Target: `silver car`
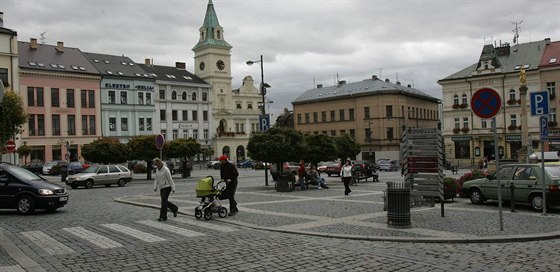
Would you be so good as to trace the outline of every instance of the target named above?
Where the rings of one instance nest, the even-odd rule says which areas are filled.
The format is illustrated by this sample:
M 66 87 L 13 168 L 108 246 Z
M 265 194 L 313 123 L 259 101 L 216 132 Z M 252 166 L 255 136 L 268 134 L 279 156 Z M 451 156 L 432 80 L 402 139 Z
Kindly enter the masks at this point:
M 80 186 L 83 186 L 88 189 L 93 187 L 95 185 L 104 185 L 109 188 L 112 184 L 116 184 L 120 187 L 124 186 L 128 182 L 132 181 L 132 174 L 130 170 L 124 166 L 120 165 L 112 164 L 114 165 L 94 165 L 90 166 L 81 172 L 77 174 L 71 175 L 66 179 L 65 183 L 70 186 L 74 189 Z

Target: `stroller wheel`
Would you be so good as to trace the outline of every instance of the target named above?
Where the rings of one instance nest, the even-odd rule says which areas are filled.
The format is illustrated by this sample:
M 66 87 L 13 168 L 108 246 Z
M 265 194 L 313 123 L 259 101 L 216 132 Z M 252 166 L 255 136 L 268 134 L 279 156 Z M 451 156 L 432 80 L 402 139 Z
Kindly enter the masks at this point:
M 210 220 L 212 217 L 212 212 L 210 211 L 205 211 L 204 214 L 204 219 L 206 220 Z
M 227 216 L 228 212 L 226 208 L 225 207 L 221 207 L 218 212 L 219 217 L 221 218 L 225 218 Z
M 202 216 L 202 211 L 197 208 L 195 208 L 195 216 L 197 219 L 201 219 L 203 215 Z

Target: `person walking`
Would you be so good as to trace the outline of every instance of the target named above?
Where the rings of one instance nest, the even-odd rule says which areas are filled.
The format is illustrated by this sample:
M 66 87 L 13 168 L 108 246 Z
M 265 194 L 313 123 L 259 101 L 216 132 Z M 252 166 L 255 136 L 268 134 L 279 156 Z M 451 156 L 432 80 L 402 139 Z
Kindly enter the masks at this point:
M 341 167 L 340 176 L 341 177 L 345 187 L 345 194 L 347 197 L 350 192 L 351 194 L 351 190 L 349 186 L 349 185 L 352 179 L 353 165 L 352 167 L 351 160 L 348 159 L 343 167 Z
M 160 192 L 161 202 L 160 213 L 158 221 L 167 221 L 167 211 L 168 209 L 173 212 L 173 216 L 176 217 L 178 212 L 178 206 L 168 201 L 169 196 L 171 192 L 175 193 L 175 185 L 172 178 L 170 171 L 167 166 L 165 166 L 163 161 L 159 158 L 155 158 L 154 163 L 156 167 L 154 186 L 154 192 L 156 192 L 159 186 Z
M 234 216 L 238 212 L 237 203 L 235 199 L 235 194 L 238 183 L 238 179 L 237 178 L 239 174 L 237 169 L 235 165 L 228 161 L 228 156 L 222 155 L 219 159 L 221 164 L 220 169 L 220 176 L 222 181 L 226 182 L 226 188 L 225 190 L 229 200 L 230 209 L 229 216 Z
M 296 173 L 297 173 L 298 177 L 298 182 L 300 186 L 300 190 L 302 191 L 306 190 L 305 179 L 305 178 L 307 174 L 305 167 L 305 163 L 304 160 L 300 160 L 299 166 Z

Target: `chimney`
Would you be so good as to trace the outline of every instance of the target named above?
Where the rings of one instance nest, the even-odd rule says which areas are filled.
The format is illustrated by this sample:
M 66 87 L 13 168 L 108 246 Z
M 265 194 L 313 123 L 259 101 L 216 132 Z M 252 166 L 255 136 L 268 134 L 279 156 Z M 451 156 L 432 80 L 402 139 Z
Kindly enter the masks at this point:
M 145 65 L 151 65 L 151 62 L 149 58 L 145 58 Z
M 385 82 L 389 83 L 391 81 L 387 78 L 386 77 Z
M 317 87 L 318 89 L 323 87 L 323 84 L 318 84 Z
M 175 66 L 177 69 L 186 70 L 186 63 L 184 62 L 177 62 L 176 61 Z
M 377 75 L 372 75 L 372 80 L 378 80 L 378 79 Z
M 60 41 L 57 42 L 56 51 L 62 53 L 64 52 L 64 43 Z
M 409 84 L 406 86 L 409 88 L 413 87 Z
M 3 20 L 3 12 L 0 12 L 0 27 L 4 27 Z
M 37 49 L 37 39 L 35 38 L 30 38 L 30 48 L 33 49 Z
M 395 83 L 399 86 L 402 84 L 400 83 L 402 82 L 398 81 Z
M 346 84 L 346 81 L 345 80 L 341 80 L 339 81 L 338 82 L 338 86 L 340 86 Z
M 545 38 L 545 44 L 548 45 L 550 44 L 551 40 L 551 38 Z

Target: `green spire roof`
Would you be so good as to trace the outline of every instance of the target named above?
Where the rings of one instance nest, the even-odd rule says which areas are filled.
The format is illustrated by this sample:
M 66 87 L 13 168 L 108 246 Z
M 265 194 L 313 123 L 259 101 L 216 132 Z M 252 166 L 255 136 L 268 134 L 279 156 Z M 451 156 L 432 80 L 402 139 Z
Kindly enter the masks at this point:
M 214 29 L 222 27 L 219 24 L 218 18 L 214 9 L 214 4 L 213 6 L 212 0 L 209 0 L 204 21 L 202 28 L 205 28 L 205 32 L 206 34 L 203 40 L 201 40 L 194 46 L 193 50 L 209 45 L 224 46 L 222 47 L 232 48 L 232 46 L 223 39 L 223 33 L 220 34 L 221 38 L 216 40 Z

